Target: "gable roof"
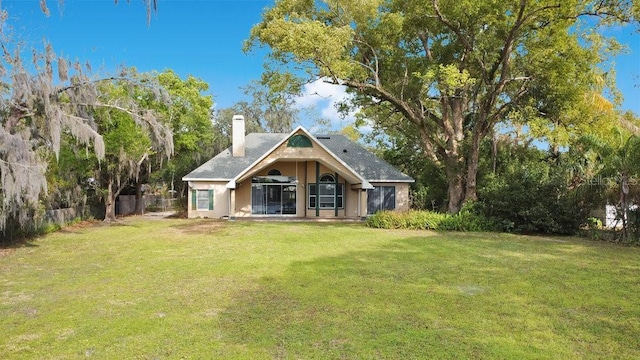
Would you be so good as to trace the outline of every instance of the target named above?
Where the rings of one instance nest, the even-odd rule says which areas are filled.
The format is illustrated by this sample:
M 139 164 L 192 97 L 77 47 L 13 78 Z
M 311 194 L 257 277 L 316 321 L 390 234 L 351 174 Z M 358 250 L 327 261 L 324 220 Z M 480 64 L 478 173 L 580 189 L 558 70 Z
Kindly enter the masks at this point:
M 304 128 L 300 127 L 290 133 L 250 133 L 245 138 L 245 157 L 232 157 L 231 146 L 217 155 L 184 177 L 182 181 L 232 181 L 245 172 L 289 138 L 300 130 L 311 137 L 335 157 L 339 161 L 349 167 L 360 177 L 368 182 L 414 182 L 413 179 L 343 135 L 311 135 Z

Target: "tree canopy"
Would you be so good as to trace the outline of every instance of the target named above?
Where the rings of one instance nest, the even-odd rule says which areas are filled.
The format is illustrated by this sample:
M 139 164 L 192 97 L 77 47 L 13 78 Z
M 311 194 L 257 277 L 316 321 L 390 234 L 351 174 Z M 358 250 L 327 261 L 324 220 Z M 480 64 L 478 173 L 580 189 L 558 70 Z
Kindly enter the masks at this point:
M 383 0 L 337 1 L 281 0 L 263 14 L 262 22 L 253 28 L 246 47 L 269 45 L 269 74 L 279 74 L 305 82 L 321 78 L 330 83 L 345 86 L 355 95 L 350 106 L 361 109 L 361 115 L 381 126 L 392 127 L 408 134 L 407 138 L 417 138 L 424 155 L 444 168 L 448 185 L 448 210 L 456 213 L 465 201 L 476 199 L 477 176 L 480 144 L 492 132 L 495 125 L 506 120 L 544 124 L 570 130 L 574 124 L 592 120 L 588 94 L 600 94 L 608 88 L 616 92 L 605 62 L 619 47 L 613 39 L 605 38 L 596 28 L 633 20 L 632 1 L 594 0 L 590 1 L 512 0 L 473 1 L 469 0 Z M 265 80 L 277 83 L 281 76 L 265 76 Z
M 91 149 L 99 160 L 105 159 L 105 142 L 98 130 L 96 119 L 96 109 L 107 109 L 127 114 L 136 125 L 146 130 L 153 139 L 165 138 L 164 128 L 157 120 L 153 113 L 142 108 L 133 95 L 143 88 L 153 97 L 162 97 L 157 87 L 152 83 L 141 81 L 124 69 L 114 76 L 100 78 L 91 74 L 91 65 L 72 62 L 56 55 L 51 44 L 46 43 L 43 53 L 33 49 L 31 61 L 23 59 L 23 49 L 4 32 L 8 27 L 6 23 L 7 11 L 0 11 L 0 46 L 2 50 L 2 59 L 0 63 L 0 73 L 3 77 L 2 86 L 7 95 L 0 98 L 0 173 L 0 230 L 4 229 L 7 219 L 12 218 L 23 226 L 33 217 L 35 210 L 39 208 L 42 195 L 47 193 L 46 171 L 51 155 L 58 159 L 63 137 L 68 135 L 77 143 Z M 104 98 L 100 88 L 115 83 L 127 83 L 123 90 L 129 95 L 116 98 Z M 164 148 L 167 154 L 171 154 L 171 145 Z

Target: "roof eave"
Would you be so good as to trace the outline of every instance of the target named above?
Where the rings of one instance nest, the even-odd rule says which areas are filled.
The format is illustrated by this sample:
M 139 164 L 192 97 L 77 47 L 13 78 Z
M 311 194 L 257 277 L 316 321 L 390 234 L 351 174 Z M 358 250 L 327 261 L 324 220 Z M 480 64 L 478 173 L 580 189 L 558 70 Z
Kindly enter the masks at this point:
M 183 176 L 182 181 L 201 181 L 220 182 L 227 182 L 231 180 L 232 179 L 226 178 L 209 178 L 191 177 L 184 177 Z
M 395 180 L 390 179 L 387 179 L 383 180 L 367 180 L 371 183 L 415 183 L 415 180 L 413 179 Z

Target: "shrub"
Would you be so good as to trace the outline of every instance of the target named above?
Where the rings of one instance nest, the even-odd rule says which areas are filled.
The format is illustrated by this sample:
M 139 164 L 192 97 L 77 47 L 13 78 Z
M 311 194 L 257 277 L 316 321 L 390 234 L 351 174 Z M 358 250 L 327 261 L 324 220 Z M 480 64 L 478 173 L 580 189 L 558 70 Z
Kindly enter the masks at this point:
M 554 168 L 543 162 L 529 162 L 526 167 L 512 169 L 499 177 L 495 176 L 487 176 L 485 185 L 479 191 L 479 201 L 476 212 L 497 220 L 502 226 L 503 231 L 511 231 L 523 233 L 574 234 L 586 220 L 589 208 L 583 204 L 583 200 L 576 192 L 568 188 L 565 171 L 561 168 Z
M 497 231 L 501 229 L 497 222 L 491 219 L 467 210 L 464 210 L 457 214 L 446 216 L 440 224 L 439 229 L 441 230 L 456 231 L 472 231 L 476 232 L 481 231 Z
M 389 229 L 439 230 L 452 231 L 492 231 L 500 228 L 494 221 L 472 212 L 468 210 L 465 210 L 460 213 L 455 215 L 446 214 L 429 211 L 413 211 L 403 212 L 381 211 L 367 218 L 366 224 L 371 227 Z

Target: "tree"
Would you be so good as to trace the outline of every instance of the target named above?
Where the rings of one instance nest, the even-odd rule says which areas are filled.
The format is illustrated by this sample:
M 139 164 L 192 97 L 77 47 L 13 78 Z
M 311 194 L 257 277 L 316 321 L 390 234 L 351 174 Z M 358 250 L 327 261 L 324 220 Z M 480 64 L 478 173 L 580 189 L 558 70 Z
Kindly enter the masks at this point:
M 45 41 L 44 51 L 33 50 L 31 64 L 24 62 L 22 48 L 7 35 L 12 29 L 7 23 L 8 13 L 0 9 L 0 46 L 2 53 L 0 68 L 1 84 L 5 94 L 0 100 L 0 177 L 0 231 L 4 233 L 7 220 L 15 221 L 18 227 L 25 227 L 33 224 L 33 219 L 38 212 L 43 195 L 48 193 L 46 171 L 51 156 L 59 158 L 62 138 L 67 134 L 77 143 L 92 149 L 99 160 L 104 158 L 104 143 L 93 118 L 93 110 L 97 108 L 115 108 L 130 113 L 137 124 L 153 126 L 153 119 L 141 116 L 134 101 L 125 100 L 117 104 L 104 104 L 99 96 L 98 85 L 115 81 L 128 81 L 131 89 L 144 85 L 133 81 L 125 71 L 116 76 L 99 79 L 92 76 L 90 64 L 84 64 L 57 57 L 51 45 Z M 157 6 L 157 0 L 146 0 L 148 20 Z M 49 13 L 46 0 L 40 0 L 40 6 L 45 15 Z
M 105 160 L 99 164 L 98 174 L 99 184 L 105 203 L 105 221 L 115 220 L 115 202 L 121 191 L 132 184 L 137 182 L 143 171 L 144 165 L 149 163 L 149 158 L 157 153 L 166 158 L 173 154 L 173 138 L 171 130 L 148 106 L 149 102 L 162 101 L 168 102 L 169 98 L 151 92 L 146 88 L 136 89 L 132 92 L 127 81 L 113 84 L 105 84 L 100 87 L 100 96 L 104 103 L 113 105 L 109 107 L 96 109 L 93 114 L 105 144 Z M 133 113 L 117 106 L 120 102 L 132 102 L 138 104 L 141 108 L 140 113 Z M 148 84 L 150 80 L 143 76 L 135 75 Z M 154 85 L 152 89 L 159 89 L 159 85 Z
M 495 146 L 499 149 L 494 160 L 488 155 L 493 152 L 493 141 L 487 139 L 483 142 L 480 171 L 484 175 L 479 177 L 479 200 L 474 205 L 474 209 L 483 215 L 493 219 L 507 232 L 573 234 L 579 230 L 580 225 L 584 224 L 591 210 L 595 209 L 588 193 L 584 191 L 584 181 L 581 177 L 582 173 L 575 171 L 575 159 L 564 152 L 560 158 L 555 158 L 551 151 L 539 149 L 526 143 L 518 143 L 501 137 Z
M 7 75 L 1 84 L 8 94 L 0 99 L 0 144 L 0 186 L 2 190 L 0 197 L 0 230 L 4 229 L 7 219 L 14 218 L 21 225 L 26 225 L 39 205 L 40 195 L 47 192 L 46 169 L 50 153 L 57 158 L 59 154 L 62 132 L 68 132 L 80 143 L 92 146 L 99 158 L 104 157 L 104 144 L 89 113 L 90 108 L 99 105 L 96 86 L 101 81 L 110 81 L 110 79 L 94 80 L 87 75 L 81 64 L 74 64 L 62 58 L 57 58 L 50 44 L 45 44 L 45 53 L 35 53 L 32 61 L 33 73 L 29 72 L 21 56 L 20 49 L 13 46 L 4 35 L 0 33 L 3 57 L 0 63 L 0 73 Z M 3 11 L 0 14 L 0 29 L 4 29 L 7 13 Z M 54 65 L 58 70 L 54 76 Z M 74 68 L 70 73 L 69 67 Z
M 630 205 L 637 205 L 640 200 L 640 194 L 637 187 L 640 174 L 640 130 L 637 125 L 639 120 L 631 113 L 624 113 L 619 120 L 624 127 L 618 127 L 607 137 L 600 137 L 589 134 L 582 136 L 576 146 L 580 151 L 583 157 L 588 159 L 595 164 L 596 171 L 593 178 L 589 179 L 590 185 L 596 186 L 609 193 L 608 200 L 616 206 L 617 212 L 622 224 L 621 241 L 626 242 L 631 240 Z M 640 219 L 633 219 L 636 229 Z
M 551 119 L 543 114 L 552 107 L 560 111 L 573 108 L 574 102 L 593 90 L 605 72 L 598 67 L 616 47 L 591 28 L 631 20 L 628 10 L 633 5 L 628 1 L 595 0 L 591 1 L 507 0 L 476 1 L 458 0 L 391 0 L 331 1 L 281 0 L 263 14 L 263 21 L 252 29 L 247 49 L 262 44 L 270 46 L 270 69 L 280 66 L 283 70 L 271 70 L 264 79 L 280 79 L 274 73 L 289 72 L 288 76 L 302 82 L 321 78 L 330 83 L 345 86 L 355 95 L 351 105 L 360 108 L 364 117 L 406 133 L 408 138 L 418 137 L 423 155 L 445 169 L 448 186 L 448 211 L 457 213 L 465 200 L 476 200 L 477 177 L 480 143 L 489 135 L 496 124 L 511 116 L 532 114 L 562 126 L 567 119 Z M 564 89 L 568 95 L 553 96 L 553 89 Z M 589 25 L 580 19 L 590 15 Z M 572 70 L 565 73 L 559 65 Z
M 213 101 L 212 96 L 203 94 L 209 89 L 209 85 L 201 79 L 190 75 L 184 80 L 171 70 L 167 70 L 161 73 L 152 75 L 166 92 L 171 100 L 169 104 L 163 103 L 157 103 L 149 104 L 156 112 L 172 129 L 174 146 L 174 155 L 154 177 L 172 185 L 170 189 L 181 188 L 178 192 L 185 196 L 187 187 L 181 182 L 182 177 L 206 160 L 213 156 L 216 151 L 216 143 L 220 142 L 223 135 L 215 131 L 212 121 L 212 113 Z M 155 169 L 159 168 L 163 159 L 156 156 L 154 160 Z M 176 181 L 180 186 L 176 187 Z
M 248 101 L 240 101 L 229 108 L 220 110 L 219 114 L 222 121 L 230 124 L 231 119 L 233 114 L 242 114 L 245 118 L 247 132 L 262 132 L 281 133 L 291 131 L 293 126 L 300 112 L 294 105 L 294 101 L 291 90 L 273 92 L 259 82 L 253 81 L 243 88 L 244 93 L 251 99 Z

